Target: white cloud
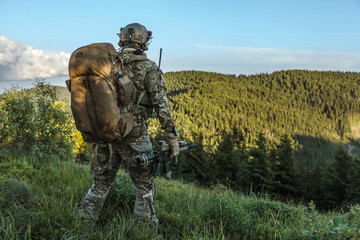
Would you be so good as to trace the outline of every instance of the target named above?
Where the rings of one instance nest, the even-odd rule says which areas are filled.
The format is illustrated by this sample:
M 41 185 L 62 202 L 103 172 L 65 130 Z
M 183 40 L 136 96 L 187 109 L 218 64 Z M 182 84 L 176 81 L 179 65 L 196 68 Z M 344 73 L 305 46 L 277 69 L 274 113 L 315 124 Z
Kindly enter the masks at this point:
M 162 66 L 163 71 L 198 70 L 234 74 L 250 74 L 272 72 L 280 70 L 299 69 L 318 70 L 341 71 L 353 71 L 360 72 L 360 53 L 339 52 L 329 51 L 307 51 L 282 49 L 264 48 L 229 47 L 204 45 L 195 45 L 192 49 L 188 49 L 186 53 L 178 54 L 168 52 L 168 54 L 163 55 Z M 0 80 L 19 80 L 41 78 L 48 78 L 68 74 L 68 62 L 70 57 L 70 53 L 60 52 L 46 52 L 24 44 L 13 41 L 5 37 L 0 35 Z
M 280 70 L 299 69 L 315 70 L 334 71 L 353 71 L 360 72 L 360 53 L 339 52 L 331 51 L 307 51 L 282 49 L 262 48 L 228 47 L 223 47 L 204 45 L 198 45 L 190 54 L 186 54 L 179 56 L 165 56 L 163 63 L 163 71 L 200 70 L 223 73 L 236 74 L 250 74 L 272 72 Z
M 25 45 L 21 43 L 15 42 L 3 36 L 0 36 L 0 80 L 17 80 L 41 78 L 47 78 L 62 75 L 68 75 L 68 62 L 70 57 L 70 53 L 60 52 L 57 53 L 53 52 L 47 52 L 37 49 L 32 46 Z

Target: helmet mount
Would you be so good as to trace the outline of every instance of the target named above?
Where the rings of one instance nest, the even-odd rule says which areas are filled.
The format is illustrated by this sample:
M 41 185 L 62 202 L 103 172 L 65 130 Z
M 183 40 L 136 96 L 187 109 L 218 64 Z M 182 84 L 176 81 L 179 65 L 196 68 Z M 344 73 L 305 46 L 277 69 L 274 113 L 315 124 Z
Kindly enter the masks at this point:
M 144 26 L 138 23 L 131 23 L 133 24 L 129 24 L 123 28 L 120 29 L 120 33 L 116 34 L 120 37 L 118 45 L 121 47 L 131 45 L 136 46 L 142 49 L 143 50 L 147 50 L 150 43 L 149 41 L 152 37 L 152 32 L 147 30 Z

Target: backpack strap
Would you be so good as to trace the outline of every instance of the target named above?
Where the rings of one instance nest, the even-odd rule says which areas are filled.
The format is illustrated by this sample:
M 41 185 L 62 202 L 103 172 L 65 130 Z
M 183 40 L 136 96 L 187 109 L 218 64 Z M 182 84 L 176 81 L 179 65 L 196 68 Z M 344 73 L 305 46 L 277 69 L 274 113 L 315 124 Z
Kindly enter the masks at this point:
M 135 107 L 134 105 L 134 110 L 135 112 L 138 108 L 142 100 L 146 93 L 146 90 L 143 90 L 140 94 L 137 101 Z
M 140 104 L 140 103 L 145 95 L 146 94 L 146 90 L 145 90 L 141 92 L 138 99 L 136 104 L 135 107 L 135 108 L 139 106 Z

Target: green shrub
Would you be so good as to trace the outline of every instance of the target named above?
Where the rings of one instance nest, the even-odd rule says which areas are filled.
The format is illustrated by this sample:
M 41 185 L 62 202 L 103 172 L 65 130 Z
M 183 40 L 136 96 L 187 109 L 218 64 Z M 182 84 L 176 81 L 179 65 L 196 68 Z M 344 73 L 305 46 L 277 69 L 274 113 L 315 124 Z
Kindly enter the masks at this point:
M 42 82 L 38 82 L 35 89 L 29 90 L 25 90 L 13 89 L 9 90 L 4 94 L 0 96 L 0 147 L 10 149 L 15 149 L 40 157 L 38 158 L 44 160 L 51 155 L 61 155 L 62 157 L 71 156 L 72 152 L 73 139 L 71 137 L 74 128 L 71 119 L 70 115 L 64 108 L 64 104 L 57 102 L 55 87 L 49 85 Z

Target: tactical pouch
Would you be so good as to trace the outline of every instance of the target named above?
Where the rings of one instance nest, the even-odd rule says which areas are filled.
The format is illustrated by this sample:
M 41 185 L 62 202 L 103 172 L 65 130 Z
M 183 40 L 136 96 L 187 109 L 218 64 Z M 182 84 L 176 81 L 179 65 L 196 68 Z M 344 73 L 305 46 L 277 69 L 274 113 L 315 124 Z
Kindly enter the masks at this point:
M 127 106 L 129 104 L 134 103 L 136 94 L 136 89 L 133 83 L 127 75 L 120 77 L 118 81 L 118 97 L 119 95 L 118 101 L 119 107 L 123 108 Z

